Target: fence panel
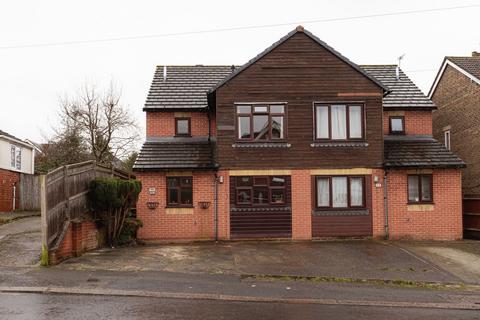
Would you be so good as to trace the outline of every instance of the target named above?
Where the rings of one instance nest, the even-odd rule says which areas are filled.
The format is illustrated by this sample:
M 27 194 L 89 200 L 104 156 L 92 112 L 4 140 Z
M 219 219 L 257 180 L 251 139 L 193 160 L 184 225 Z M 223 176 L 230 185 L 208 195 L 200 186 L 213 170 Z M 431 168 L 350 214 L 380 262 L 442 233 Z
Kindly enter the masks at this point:
M 19 209 L 22 210 L 32 211 L 36 211 L 40 210 L 40 188 L 39 175 L 34 175 L 21 173 L 19 182 L 18 187 Z
M 55 247 L 63 237 L 69 222 L 73 220 L 80 219 L 88 212 L 87 201 L 88 186 L 91 181 L 98 177 L 117 177 L 121 179 L 136 178 L 128 173 L 120 170 L 106 167 L 98 164 L 94 161 L 87 161 L 58 168 L 48 173 L 45 177 L 45 204 L 42 208 L 42 214 L 46 225 L 42 231 L 45 232 L 46 246 L 49 248 Z
M 463 198 L 463 220 L 464 236 L 465 238 L 480 239 L 480 198 Z

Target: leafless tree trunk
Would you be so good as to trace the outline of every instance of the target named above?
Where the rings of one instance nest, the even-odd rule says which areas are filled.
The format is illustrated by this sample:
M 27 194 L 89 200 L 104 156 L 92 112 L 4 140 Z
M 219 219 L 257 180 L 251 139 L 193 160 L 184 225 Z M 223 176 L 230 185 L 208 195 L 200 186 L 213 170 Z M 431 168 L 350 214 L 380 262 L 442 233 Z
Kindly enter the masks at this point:
M 112 83 L 109 88 L 104 92 L 99 93 L 95 86 L 87 85 L 74 97 L 67 97 L 62 100 L 60 115 L 64 126 L 78 128 L 91 150 L 93 156 L 98 162 L 111 164 L 115 158 L 122 158 L 133 150 L 139 138 L 138 127 L 136 122 L 126 107 L 121 104 L 121 94 Z

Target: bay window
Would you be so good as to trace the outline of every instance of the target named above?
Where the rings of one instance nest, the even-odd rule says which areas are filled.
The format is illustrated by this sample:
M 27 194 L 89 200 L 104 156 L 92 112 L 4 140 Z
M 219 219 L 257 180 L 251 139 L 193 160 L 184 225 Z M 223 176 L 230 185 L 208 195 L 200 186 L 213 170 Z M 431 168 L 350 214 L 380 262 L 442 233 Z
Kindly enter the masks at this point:
M 357 104 L 315 104 L 315 139 L 320 140 L 356 140 L 363 139 L 364 136 L 363 131 L 363 105 Z
M 237 139 L 243 141 L 267 141 L 284 140 L 286 137 L 286 111 L 285 105 L 281 104 L 263 105 L 236 105 L 237 127 Z
M 365 181 L 364 177 L 346 176 L 319 176 L 315 178 L 316 200 L 316 208 L 365 208 Z

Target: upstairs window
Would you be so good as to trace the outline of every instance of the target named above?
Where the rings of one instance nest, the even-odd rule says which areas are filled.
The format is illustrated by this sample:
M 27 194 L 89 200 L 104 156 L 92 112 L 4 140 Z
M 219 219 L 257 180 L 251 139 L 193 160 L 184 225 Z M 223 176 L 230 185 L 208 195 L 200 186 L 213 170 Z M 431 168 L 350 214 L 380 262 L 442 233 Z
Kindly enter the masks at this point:
M 433 187 L 432 180 L 432 175 L 408 175 L 408 203 L 430 203 L 433 201 L 432 192 Z
M 267 141 L 284 140 L 286 136 L 285 128 L 286 130 L 286 107 L 282 104 L 270 105 L 236 105 L 237 127 L 237 139 L 243 141 Z
M 21 170 L 21 165 L 22 151 L 20 147 L 13 145 L 11 145 L 11 161 L 10 163 L 12 168 L 19 170 Z
M 446 149 L 450 150 L 451 148 L 451 135 L 450 130 L 448 130 L 444 132 L 444 142 Z
M 404 123 L 404 117 L 402 116 L 390 116 L 389 119 L 390 134 L 405 134 Z
M 364 117 L 363 106 L 358 104 L 317 104 L 315 107 L 315 138 L 318 140 L 360 140 L 364 138 Z
M 178 136 L 190 136 L 191 134 L 191 119 L 189 118 L 175 118 L 175 135 Z
M 193 177 L 167 177 L 167 206 L 172 207 L 193 207 L 193 191 L 192 184 Z

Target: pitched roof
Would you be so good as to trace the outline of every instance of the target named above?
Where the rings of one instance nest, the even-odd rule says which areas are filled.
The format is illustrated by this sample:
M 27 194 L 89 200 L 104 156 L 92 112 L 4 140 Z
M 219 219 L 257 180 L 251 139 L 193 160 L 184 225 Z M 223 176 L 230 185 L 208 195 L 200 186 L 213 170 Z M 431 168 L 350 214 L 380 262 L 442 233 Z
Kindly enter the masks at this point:
M 460 57 L 446 56 L 443 61 L 441 66 L 429 91 L 429 97 L 432 97 L 441 78 L 447 66 L 449 66 L 455 69 L 480 85 L 480 56 L 464 57 Z
M 393 109 L 419 108 L 426 109 L 436 109 L 435 105 L 415 84 L 400 68 L 399 71 L 399 78 L 397 81 L 396 71 L 397 65 L 361 65 L 360 67 L 364 70 L 371 76 L 375 78 L 386 86 L 391 92 L 383 98 L 383 107 Z
M 201 137 L 196 138 L 150 138 L 144 143 L 133 167 L 134 171 L 144 171 L 153 170 L 157 171 L 174 169 L 189 170 L 215 169 L 219 166 L 214 162 L 213 152 L 214 146 L 214 142 L 209 142 L 207 138 Z
M 0 130 L 0 136 L 2 136 L 2 135 L 12 139 L 19 140 L 17 141 L 22 142 L 24 141 L 4 131 Z
M 334 49 L 324 42 L 307 30 L 304 29 L 303 26 L 299 26 L 293 30 L 283 37 L 274 43 L 262 52 L 250 60 L 214 86 L 210 91 L 215 91 L 240 73 L 256 62 L 293 36 L 298 33 L 303 33 L 309 37 L 334 55 L 373 82 L 380 87 L 386 92 L 388 92 L 388 88 L 387 88 L 379 81 L 364 71 L 364 70 Z
M 446 168 L 450 167 L 457 168 L 465 167 L 465 163 L 451 151 L 446 149 L 445 146 L 430 136 L 386 136 L 384 143 L 384 163 L 385 167 L 390 168 Z
M 207 92 L 217 83 L 233 72 L 231 66 L 210 66 L 196 65 L 194 66 L 166 66 L 166 80 L 164 80 L 164 66 L 157 66 L 155 73 L 145 105 L 143 110 L 166 109 L 201 109 L 207 107 Z
M 449 56 L 445 58 L 451 61 L 461 68 L 475 77 L 480 79 L 480 56 L 466 57 L 455 57 Z

